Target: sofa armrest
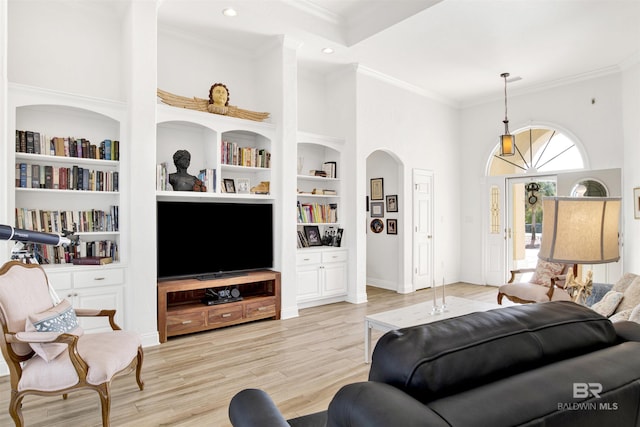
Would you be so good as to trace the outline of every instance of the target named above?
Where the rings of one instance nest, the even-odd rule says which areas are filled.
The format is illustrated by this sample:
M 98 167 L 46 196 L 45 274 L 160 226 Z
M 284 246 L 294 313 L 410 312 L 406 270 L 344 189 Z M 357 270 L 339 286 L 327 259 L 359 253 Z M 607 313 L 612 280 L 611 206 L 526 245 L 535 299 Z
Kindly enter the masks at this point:
M 350 426 L 384 427 L 393 426 L 428 426 L 432 427 L 449 426 L 439 415 L 417 400 L 400 390 L 388 384 L 372 381 L 355 383 L 344 386 L 337 392 L 329 406 L 327 427 Z
M 640 342 L 640 324 L 630 321 L 622 321 L 618 322 L 614 322 L 613 325 L 617 334 L 619 339 L 623 341 L 635 341 Z
M 229 405 L 229 419 L 234 427 L 259 427 L 263 426 L 278 427 L 291 427 L 289 425 L 267 393 L 259 389 L 245 389 L 236 394 L 232 399 Z

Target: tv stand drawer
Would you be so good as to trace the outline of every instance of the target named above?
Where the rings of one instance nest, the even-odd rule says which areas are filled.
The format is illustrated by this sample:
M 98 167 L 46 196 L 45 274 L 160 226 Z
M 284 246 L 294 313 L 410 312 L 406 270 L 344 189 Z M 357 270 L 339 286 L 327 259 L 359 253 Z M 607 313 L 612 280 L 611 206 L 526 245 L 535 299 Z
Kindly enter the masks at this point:
M 246 304 L 246 319 L 265 318 L 272 317 L 276 315 L 276 305 L 275 298 L 270 297 L 268 298 L 263 298 L 257 301 Z
M 205 327 L 205 315 L 204 310 L 200 311 L 177 312 L 167 315 L 167 332 L 171 335 L 186 333 L 201 330 Z
M 234 323 L 242 319 L 243 309 L 242 305 L 237 303 L 231 303 L 231 304 L 219 306 L 214 309 L 210 309 L 208 312 L 208 326 L 223 326 L 226 324 Z

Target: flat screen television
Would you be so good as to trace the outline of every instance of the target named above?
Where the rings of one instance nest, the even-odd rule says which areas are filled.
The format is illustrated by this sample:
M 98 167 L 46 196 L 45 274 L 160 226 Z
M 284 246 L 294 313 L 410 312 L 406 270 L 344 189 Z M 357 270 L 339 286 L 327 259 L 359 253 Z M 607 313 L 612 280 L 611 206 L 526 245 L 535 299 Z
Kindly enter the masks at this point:
M 241 274 L 248 271 L 273 267 L 273 205 L 266 203 L 235 203 L 168 201 L 157 201 L 157 274 L 158 280 L 185 278 L 209 279 L 226 275 Z

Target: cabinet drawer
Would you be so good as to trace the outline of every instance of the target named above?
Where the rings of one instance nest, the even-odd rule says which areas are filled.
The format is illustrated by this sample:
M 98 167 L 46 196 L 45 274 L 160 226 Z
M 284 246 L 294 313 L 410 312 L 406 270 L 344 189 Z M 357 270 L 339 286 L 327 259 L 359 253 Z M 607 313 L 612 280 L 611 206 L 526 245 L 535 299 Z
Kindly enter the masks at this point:
M 276 302 L 275 297 L 267 297 L 255 302 L 248 303 L 244 306 L 246 306 L 246 319 L 255 318 L 260 318 L 271 317 L 276 316 Z
M 105 286 L 117 284 L 122 284 L 124 281 L 124 270 L 120 268 L 118 269 L 104 269 L 99 267 L 95 270 L 91 270 L 76 272 L 73 273 L 73 280 L 74 288 Z
M 57 291 L 67 290 L 72 287 L 72 277 L 70 272 L 63 272 L 51 273 L 47 272 L 47 276 L 52 287 Z
M 329 252 L 326 252 L 322 253 L 322 263 L 337 262 L 343 262 L 347 260 L 347 251 L 333 251 Z
M 167 330 L 168 334 L 185 333 L 191 331 L 198 331 L 203 329 L 205 325 L 205 311 L 192 311 L 190 312 L 181 312 L 169 313 L 167 316 Z
M 298 266 L 310 264 L 319 264 L 321 261 L 321 254 L 317 252 L 307 253 L 296 253 L 296 263 Z
M 233 322 L 242 319 L 242 305 L 224 305 L 219 306 L 208 311 L 208 325 L 211 326 L 224 325 L 222 324 Z

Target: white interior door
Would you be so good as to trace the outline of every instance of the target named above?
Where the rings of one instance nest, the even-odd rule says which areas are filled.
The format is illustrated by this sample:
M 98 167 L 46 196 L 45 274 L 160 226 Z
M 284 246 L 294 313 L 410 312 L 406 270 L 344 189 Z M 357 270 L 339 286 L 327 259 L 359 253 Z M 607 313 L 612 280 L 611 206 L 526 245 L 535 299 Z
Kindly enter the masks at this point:
M 413 220 L 414 224 L 413 233 L 413 284 L 414 290 L 430 287 L 433 282 L 433 248 L 434 244 L 433 227 L 433 172 L 424 170 L 413 169 Z

